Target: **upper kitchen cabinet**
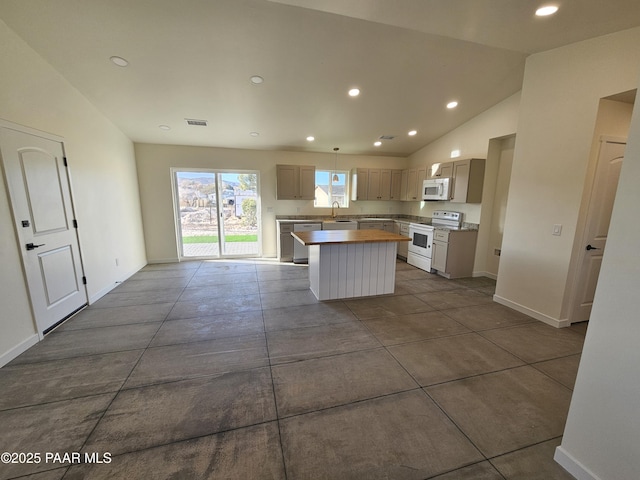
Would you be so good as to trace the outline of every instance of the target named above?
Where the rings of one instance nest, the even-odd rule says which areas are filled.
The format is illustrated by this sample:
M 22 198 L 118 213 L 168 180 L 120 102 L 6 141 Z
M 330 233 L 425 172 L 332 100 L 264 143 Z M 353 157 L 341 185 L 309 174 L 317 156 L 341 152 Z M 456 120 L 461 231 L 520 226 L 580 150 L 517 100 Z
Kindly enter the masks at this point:
M 315 197 L 315 166 L 286 165 L 276 165 L 277 175 L 277 183 L 276 194 L 278 200 L 313 200 Z
M 460 203 L 481 203 L 482 199 L 485 165 L 485 159 L 472 159 L 460 160 L 449 163 L 453 163 L 451 197 L 450 201 Z
M 358 168 L 352 170 L 351 197 L 352 200 L 400 200 L 400 191 L 402 171 L 398 170 L 384 169 L 372 169 Z
M 390 200 L 402 200 L 401 194 L 402 188 L 402 170 L 391 170 L 391 185 Z
M 368 200 L 368 187 L 369 169 L 363 168 L 358 168 L 356 169 L 352 169 L 351 174 L 352 174 L 351 183 L 351 200 L 355 201 L 358 200 Z
M 443 178 L 447 177 L 451 178 L 453 175 L 453 162 L 447 162 L 445 163 L 438 163 L 433 165 L 429 171 L 430 173 L 429 178 Z
M 422 184 L 426 177 L 426 167 L 419 167 L 406 170 L 406 187 L 405 194 L 402 199 L 409 201 L 417 201 L 421 200 Z M 403 171 L 403 182 L 405 174 Z

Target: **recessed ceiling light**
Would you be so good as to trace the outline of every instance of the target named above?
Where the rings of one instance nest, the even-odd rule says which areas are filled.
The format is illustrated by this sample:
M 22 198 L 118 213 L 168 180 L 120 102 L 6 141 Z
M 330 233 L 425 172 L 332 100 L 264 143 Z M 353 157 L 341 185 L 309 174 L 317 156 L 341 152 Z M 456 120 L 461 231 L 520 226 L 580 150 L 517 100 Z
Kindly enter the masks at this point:
M 536 16 L 548 16 L 553 14 L 557 12 L 558 11 L 558 7 L 554 5 L 548 5 L 541 7 L 536 10 Z
M 354 97 L 358 96 L 360 94 L 360 90 L 357 88 L 353 88 L 348 91 L 349 96 Z
M 254 75 L 250 77 L 250 82 L 255 85 L 259 85 L 263 83 L 264 82 L 264 78 L 258 75 Z
M 316 139 L 315 138 L 314 136 L 310 136 L 306 137 L 306 140 L 310 142 L 312 142 Z
M 159 125 L 159 127 L 162 131 L 163 130 L 167 131 L 171 129 L 171 127 L 167 125 Z
M 408 135 L 411 136 L 415 136 L 417 134 L 417 130 L 412 130 L 408 132 Z
M 114 64 L 120 67 L 127 67 L 130 63 L 125 59 L 121 57 L 117 56 L 111 56 L 110 59 Z
M 447 104 L 446 106 L 448 109 L 452 109 L 458 106 L 458 102 L 456 101 L 452 101 L 448 103 Z
M 375 143 L 374 141 L 374 146 L 378 147 L 382 145 L 382 142 L 380 141 L 376 141 Z
M 255 132 L 250 132 L 249 135 L 253 137 L 258 137 L 260 135 L 259 132 L 257 132 L 253 131 Z

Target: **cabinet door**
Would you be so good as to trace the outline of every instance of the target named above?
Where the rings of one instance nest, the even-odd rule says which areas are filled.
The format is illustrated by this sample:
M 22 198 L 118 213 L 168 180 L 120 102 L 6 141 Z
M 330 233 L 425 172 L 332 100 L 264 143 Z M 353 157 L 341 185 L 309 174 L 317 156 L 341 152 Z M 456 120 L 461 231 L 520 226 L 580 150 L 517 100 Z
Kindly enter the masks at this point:
M 453 182 L 450 202 L 463 203 L 467 203 L 467 195 L 469 184 L 470 160 L 454 161 L 453 170 Z
M 313 200 L 315 197 L 315 166 L 299 166 L 299 196 L 298 198 L 306 200 Z
M 353 170 L 352 181 L 352 193 L 351 200 L 367 200 L 368 184 L 368 169 L 363 169 L 360 168 Z
M 416 200 L 422 200 L 422 191 L 423 183 L 426 178 L 426 165 L 425 167 L 419 168 L 417 169 L 416 182 Z
M 404 201 L 408 200 L 408 170 L 403 170 L 401 174 L 401 188 L 400 199 Z
M 379 191 L 379 200 L 390 200 L 391 198 L 392 171 L 389 169 L 382 169 L 380 174 Z
M 411 201 L 417 199 L 417 169 L 408 169 L 407 186 L 407 200 Z
M 276 189 L 277 191 L 276 195 L 278 200 L 292 200 L 297 198 L 298 192 L 297 186 L 299 183 L 297 172 L 297 167 L 292 165 L 277 165 L 277 185 Z
M 391 175 L 390 200 L 402 200 L 401 194 L 402 186 L 402 170 L 392 170 Z
M 446 268 L 448 248 L 448 244 L 443 242 L 435 241 L 432 244 L 432 261 L 431 268 L 442 272 L 446 272 Z
M 294 240 L 290 233 L 284 233 L 280 235 L 280 244 L 279 261 L 292 261 L 293 257 L 294 245 Z
M 383 228 L 383 224 L 382 223 L 372 222 L 362 222 L 360 223 L 359 224 L 358 229 L 363 230 L 381 229 Z
M 453 172 L 454 162 L 448 162 L 440 165 L 439 171 L 440 175 L 439 176 L 443 178 L 447 177 L 451 178 L 453 176 Z
M 368 181 L 367 200 L 380 200 L 380 187 L 381 169 L 368 169 Z

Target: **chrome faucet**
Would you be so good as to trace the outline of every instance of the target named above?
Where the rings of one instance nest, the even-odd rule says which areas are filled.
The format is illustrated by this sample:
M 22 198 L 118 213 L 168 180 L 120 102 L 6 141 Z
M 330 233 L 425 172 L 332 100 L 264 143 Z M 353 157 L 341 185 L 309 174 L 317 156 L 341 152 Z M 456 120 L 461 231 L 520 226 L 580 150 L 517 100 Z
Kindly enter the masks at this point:
M 334 218 L 337 216 L 334 209 L 334 205 L 337 205 L 338 210 L 340 207 L 340 203 L 338 201 L 334 201 L 332 204 L 332 211 L 331 215 L 333 219 Z

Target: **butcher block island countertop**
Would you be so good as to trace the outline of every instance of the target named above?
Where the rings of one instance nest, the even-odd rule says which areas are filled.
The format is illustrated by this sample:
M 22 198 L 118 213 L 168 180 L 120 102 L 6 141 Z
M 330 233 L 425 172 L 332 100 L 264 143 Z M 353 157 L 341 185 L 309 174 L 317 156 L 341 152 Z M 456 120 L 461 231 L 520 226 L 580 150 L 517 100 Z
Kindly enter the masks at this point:
M 323 230 L 300 232 L 292 232 L 292 236 L 306 246 L 315 245 L 345 244 L 362 243 L 397 242 L 406 241 L 410 241 L 410 238 L 385 231 L 374 229 L 368 230 Z
M 292 232 L 292 236 L 301 243 L 309 247 L 309 277 L 311 290 L 319 300 L 326 300 L 386 294 L 394 293 L 397 246 L 397 242 L 409 241 L 409 238 L 381 230 L 327 230 L 323 231 Z

